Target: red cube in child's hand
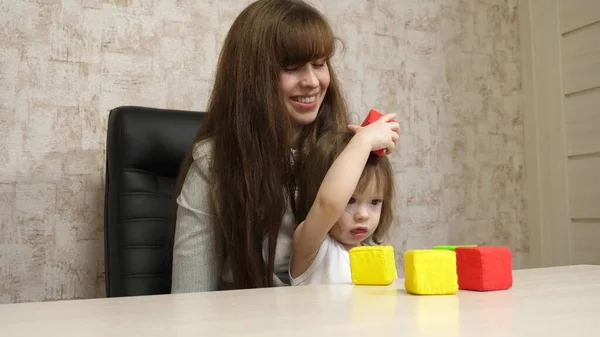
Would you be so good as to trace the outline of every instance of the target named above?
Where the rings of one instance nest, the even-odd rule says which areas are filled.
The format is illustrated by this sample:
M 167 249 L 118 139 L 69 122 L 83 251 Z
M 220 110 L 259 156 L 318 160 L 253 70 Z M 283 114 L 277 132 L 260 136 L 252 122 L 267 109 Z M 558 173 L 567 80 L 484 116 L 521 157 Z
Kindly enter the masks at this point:
M 373 109 L 371 109 L 368 114 L 366 118 L 361 125 L 363 127 L 368 125 L 376 121 L 384 115 L 382 114 L 377 111 Z
M 513 285 L 512 268 L 512 255 L 510 249 L 500 246 L 480 246 L 476 247 L 456 247 L 457 269 L 459 289 L 464 290 L 487 291 L 509 289 Z
M 361 125 L 363 127 L 368 125 L 376 121 L 384 115 L 382 114 L 377 111 L 373 109 L 371 109 L 368 115 Z M 380 149 L 372 152 L 378 156 L 382 156 L 384 154 L 385 150 L 386 149 Z

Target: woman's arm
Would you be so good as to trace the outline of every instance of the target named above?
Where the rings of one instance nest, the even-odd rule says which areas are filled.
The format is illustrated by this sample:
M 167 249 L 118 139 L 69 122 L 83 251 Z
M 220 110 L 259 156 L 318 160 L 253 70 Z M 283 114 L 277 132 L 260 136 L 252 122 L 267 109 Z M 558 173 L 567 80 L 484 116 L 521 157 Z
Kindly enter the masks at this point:
M 213 149 L 210 143 L 206 142 L 197 146 L 194 152 L 194 160 L 188 172 L 180 194 L 177 198 L 177 217 L 173 250 L 172 293 L 196 292 L 205 291 L 213 291 L 218 289 L 220 278 L 220 270 L 215 252 L 214 226 L 209 209 L 209 164 Z

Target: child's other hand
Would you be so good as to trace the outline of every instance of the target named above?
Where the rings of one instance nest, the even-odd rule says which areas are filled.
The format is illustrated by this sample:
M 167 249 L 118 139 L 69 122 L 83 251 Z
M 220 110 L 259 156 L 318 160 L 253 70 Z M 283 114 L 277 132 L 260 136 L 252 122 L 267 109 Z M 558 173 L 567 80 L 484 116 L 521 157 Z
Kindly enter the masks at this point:
M 386 149 L 386 154 L 391 153 L 395 147 L 395 143 L 399 140 L 399 132 L 400 128 L 398 123 L 392 120 L 397 116 L 394 114 L 386 114 L 376 121 L 364 127 L 357 125 L 349 125 L 348 128 L 352 131 L 361 136 L 371 147 L 371 151 L 376 151 L 382 149 Z

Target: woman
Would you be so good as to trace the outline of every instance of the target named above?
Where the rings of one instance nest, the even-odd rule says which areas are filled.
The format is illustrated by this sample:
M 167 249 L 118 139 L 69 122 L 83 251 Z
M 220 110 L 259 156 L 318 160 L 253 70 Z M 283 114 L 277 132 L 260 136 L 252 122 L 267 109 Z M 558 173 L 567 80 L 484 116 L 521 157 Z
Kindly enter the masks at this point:
M 224 42 L 205 119 L 190 152 L 183 164 L 175 194 L 177 198 L 177 216 L 170 245 L 173 259 L 172 293 L 267 287 L 288 284 L 288 266 L 294 227 L 295 172 L 307 150 L 323 132 L 348 128 L 347 109 L 330 63 L 335 47 L 335 39 L 328 23 L 318 11 L 300 0 L 260 0 L 249 5 L 234 22 Z

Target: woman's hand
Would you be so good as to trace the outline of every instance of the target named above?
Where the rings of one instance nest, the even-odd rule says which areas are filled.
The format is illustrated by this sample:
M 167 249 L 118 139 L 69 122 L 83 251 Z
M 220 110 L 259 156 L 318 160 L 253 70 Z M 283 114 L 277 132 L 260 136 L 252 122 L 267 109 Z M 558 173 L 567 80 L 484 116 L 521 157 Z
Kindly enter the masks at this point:
M 394 114 L 386 114 L 376 121 L 364 127 L 357 125 L 349 125 L 348 129 L 356 133 L 356 135 L 360 135 L 371 147 L 371 151 L 376 151 L 381 149 L 385 149 L 386 154 L 390 154 L 395 147 L 395 143 L 399 140 L 399 134 L 400 128 L 398 123 L 392 120 L 397 116 Z

